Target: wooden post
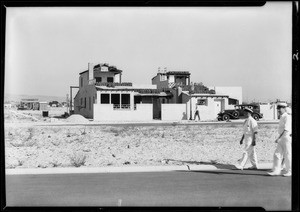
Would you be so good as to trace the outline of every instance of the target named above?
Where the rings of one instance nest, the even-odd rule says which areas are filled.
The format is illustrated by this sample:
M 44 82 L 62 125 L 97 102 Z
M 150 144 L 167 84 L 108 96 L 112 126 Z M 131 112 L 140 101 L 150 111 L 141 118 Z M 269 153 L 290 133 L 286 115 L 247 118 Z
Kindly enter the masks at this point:
M 70 102 L 69 113 L 71 116 L 72 106 L 72 86 L 70 86 Z

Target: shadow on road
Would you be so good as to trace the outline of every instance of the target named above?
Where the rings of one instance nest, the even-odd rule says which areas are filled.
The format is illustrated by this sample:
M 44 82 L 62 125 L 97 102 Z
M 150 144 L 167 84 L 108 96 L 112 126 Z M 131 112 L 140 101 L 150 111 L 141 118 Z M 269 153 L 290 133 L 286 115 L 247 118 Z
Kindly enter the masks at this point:
M 261 169 L 257 170 L 211 170 L 195 170 L 183 171 L 181 170 L 177 172 L 191 172 L 204 173 L 220 175 L 226 174 L 239 175 L 250 175 L 263 176 L 270 177 L 267 173 L 268 170 L 269 172 L 269 169 Z
M 238 170 L 234 165 L 230 164 L 217 163 L 216 161 L 211 160 L 210 162 L 194 161 L 186 161 L 170 159 L 166 159 L 166 160 L 171 161 L 178 163 L 181 163 L 188 166 L 189 165 L 211 165 L 217 168 L 219 170 L 211 170 L 213 171 L 207 170 L 198 170 L 180 171 L 183 172 L 195 172 L 208 173 L 222 175 L 220 174 L 225 174 L 244 175 L 251 175 L 270 176 L 266 173 L 271 170 L 270 169 L 266 169 L 250 170 L 246 169 L 242 170 Z
M 180 163 L 187 165 L 210 165 L 214 166 L 219 169 L 235 169 L 235 166 L 231 164 L 227 164 L 219 163 L 213 160 L 209 161 L 211 162 L 195 161 L 186 161 L 170 159 L 166 159 L 166 160 L 175 162 Z

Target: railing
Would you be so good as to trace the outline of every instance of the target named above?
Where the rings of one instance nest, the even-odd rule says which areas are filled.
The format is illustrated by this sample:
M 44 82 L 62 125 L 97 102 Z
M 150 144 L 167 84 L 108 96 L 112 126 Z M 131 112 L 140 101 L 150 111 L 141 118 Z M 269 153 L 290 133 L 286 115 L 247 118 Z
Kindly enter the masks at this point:
M 131 109 L 131 105 L 129 104 L 113 104 L 113 109 L 116 110 L 130 110 Z M 134 110 L 136 110 L 136 104 L 134 104 Z
M 120 83 L 114 82 L 95 82 L 95 85 L 98 86 L 114 87 L 117 86 L 132 86 L 132 83 L 130 82 L 124 82 Z

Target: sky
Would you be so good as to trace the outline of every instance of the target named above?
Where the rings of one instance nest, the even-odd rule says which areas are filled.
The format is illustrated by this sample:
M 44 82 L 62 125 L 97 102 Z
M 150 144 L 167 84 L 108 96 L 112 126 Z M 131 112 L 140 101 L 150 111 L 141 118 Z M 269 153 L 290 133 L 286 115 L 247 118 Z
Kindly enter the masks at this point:
M 292 91 L 292 2 L 268 2 L 262 7 L 21 7 L 8 7 L 6 21 L 5 72 L 5 94 L 65 96 L 70 92 L 70 86 L 79 86 L 79 73 L 88 69 L 88 62 L 96 64 L 107 63 L 123 70 L 122 81 L 137 84 L 151 84 L 151 79 L 158 73 L 158 67 L 167 67 L 167 70 L 190 71 L 192 82 L 201 82 L 206 86 L 241 86 L 243 90 L 243 101 L 250 101 L 254 100 L 264 102 L 273 101 L 277 99 L 291 102 Z

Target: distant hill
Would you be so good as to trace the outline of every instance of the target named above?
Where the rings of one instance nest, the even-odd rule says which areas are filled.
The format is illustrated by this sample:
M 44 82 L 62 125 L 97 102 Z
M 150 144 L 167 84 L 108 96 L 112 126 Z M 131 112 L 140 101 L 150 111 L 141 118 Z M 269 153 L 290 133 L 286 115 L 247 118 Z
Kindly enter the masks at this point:
M 44 101 L 48 102 L 53 101 L 64 102 L 66 101 L 66 97 L 55 96 L 51 96 L 35 95 L 23 95 L 9 94 L 5 94 L 4 97 L 4 102 L 12 102 L 12 101 L 16 102 L 20 102 L 22 98 L 23 99 L 38 99 L 38 101 Z

